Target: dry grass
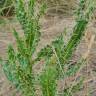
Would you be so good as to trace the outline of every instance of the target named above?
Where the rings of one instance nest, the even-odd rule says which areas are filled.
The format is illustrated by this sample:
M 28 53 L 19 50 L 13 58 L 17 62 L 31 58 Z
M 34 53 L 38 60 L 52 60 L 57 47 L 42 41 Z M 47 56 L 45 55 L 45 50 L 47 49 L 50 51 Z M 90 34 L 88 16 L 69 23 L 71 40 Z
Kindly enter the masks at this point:
M 66 16 L 72 16 L 74 12 L 74 11 L 76 8 L 77 5 L 78 7 L 78 0 L 45 0 L 45 1 L 47 4 L 48 9 L 47 10 L 47 14 L 52 16 L 56 15 L 60 14 L 58 15 L 62 14 Z M 42 0 L 38 0 L 40 4 L 40 1 L 42 1 Z

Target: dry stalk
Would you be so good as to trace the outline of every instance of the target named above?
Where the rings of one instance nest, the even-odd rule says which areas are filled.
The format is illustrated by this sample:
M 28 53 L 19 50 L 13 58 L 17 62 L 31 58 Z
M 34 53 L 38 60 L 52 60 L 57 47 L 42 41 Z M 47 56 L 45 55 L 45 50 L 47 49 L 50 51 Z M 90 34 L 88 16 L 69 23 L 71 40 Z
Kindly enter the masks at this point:
M 86 39 L 87 43 L 87 45 L 88 47 L 86 52 L 83 56 L 84 59 L 88 59 L 90 52 L 91 49 L 95 39 L 95 35 L 92 35 L 90 40 L 89 42 L 88 38 Z
M 94 45 L 95 35 L 93 35 L 89 34 L 92 36 L 90 36 L 87 34 L 85 34 L 85 37 L 88 37 L 86 38 L 85 39 L 87 46 L 87 52 L 85 53 L 83 58 L 86 59 L 86 73 L 90 72 L 89 71 L 89 69 L 91 74 L 92 72 L 90 69 L 89 67 L 88 69 L 89 62 L 90 54 L 92 47 L 93 43 Z M 87 79 L 85 84 L 83 85 L 85 85 L 84 94 L 87 96 L 88 96 L 88 81 L 90 80 Z M 91 75 L 93 76 L 91 77 L 94 77 L 92 73 Z M 86 75 L 88 78 L 88 74 Z

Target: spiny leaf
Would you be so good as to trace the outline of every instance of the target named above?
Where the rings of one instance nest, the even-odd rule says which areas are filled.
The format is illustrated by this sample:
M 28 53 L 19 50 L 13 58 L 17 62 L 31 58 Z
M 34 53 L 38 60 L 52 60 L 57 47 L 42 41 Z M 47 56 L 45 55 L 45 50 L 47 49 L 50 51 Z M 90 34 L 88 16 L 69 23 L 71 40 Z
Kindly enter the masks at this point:
M 34 16 L 34 8 L 36 0 L 30 0 L 28 3 L 28 10 L 30 15 L 33 16 Z
M 25 10 L 25 8 L 24 1 L 22 0 L 17 0 L 16 3 L 15 7 L 16 9 L 16 14 L 19 21 L 22 26 L 23 30 L 24 28 L 24 33 L 26 36 L 27 32 L 27 27 L 29 26 L 25 25 L 28 23 L 27 18 L 28 20 L 27 14 Z
M 26 43 L 29 50 L 29 52 L 30 50 L 32 54 L 33 54 L 38 44 L 38 42 L 40 39 L 40 34 L 41 36 L 40 31 L 39 23 L 36 19 L 32 19 L 31 22 L 29 20 L 29 30 L 28 35 L 26 39 Z
M 84 21 L 86 20 L 81 20 L 80 22 L 79 20 L 75 27 L 73 31 L 73 34 L 71 38 L 66 46 L 64 50 L 64 51 L 63 55 L 64 53 L 63 58 L 64 62 L 66 62 L 66 60 L 67 60 L 71 57 L 73 52 L 76 48 L 76 47 L 79 43 L 84 33 L 86 26 L 88 22 Z
M 50 66 L 52 67 L 47 67 L 42 74 L 40 78 L 40 83 L 42 88 L 43 96 L 55 96 L 56 94 L 56 71 L 55 67 L 54 67 Z
M 9 44 L 8 51 L 8 59 L 11 64 L 14 64 L 16 60 L 16 56 L 14 55 L 16 55 L 14 50 L 12 46 L 10 45 Z
M 22 56 L 28 56 L 28 52 L 26 47 L 24 43 L 25 43 L 23 39 L 22 41 L 22 38 L 20 38 L 18 33 L 17 33 L 15 29 L 14 28 L 14 33 L 13 31 L 14 36 L 16 39 L 17 45 L 17 49 L 20 54 L 22 54 Z
M 46 58 L 44 59 L 51 57 L 53 53 L 52 47 L 49 45 L 47 45 L 47 46 L 40 50 L 41 51 L 37 54 L 38 58 L 37 56 L 36 61 L 38 61 L 42 59 L 42 58 Z

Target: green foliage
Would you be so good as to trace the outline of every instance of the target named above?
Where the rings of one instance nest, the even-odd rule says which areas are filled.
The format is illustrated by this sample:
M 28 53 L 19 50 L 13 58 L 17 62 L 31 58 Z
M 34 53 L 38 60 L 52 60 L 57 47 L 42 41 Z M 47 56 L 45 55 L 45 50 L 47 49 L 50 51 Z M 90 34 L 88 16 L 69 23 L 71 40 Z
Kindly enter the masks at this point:
M 46 68 L 41 75 L 40 79 L 40 83 L 42 88 L 41 87 L 43 95 L 41 96 L 56 96 L 56 83 L 57 85 L 56 78 L 56 72 L 57 74 L 55 66 L 47 66 Z
M 19 36 L 18 32 L 14 29 L 13 33 L 16 40 L 17 46 L 17 48 L 15 49 L 10 45 L 8 48 L 8 58 L 6 62 L 2 65 L 5 73 L 8 79 L 14 84 L 15 84 L 16 88 L 21 90 L 23 96 L 33 96 L 35 95 L 35 91 L 34 84 L 35 77 L 33 73 L 32 66 L 34 65 L 34 61 L 32 57 L 34 52 L 35 52 L 36 48 L 37 45 L 40 38 L 40 33 L 39 20 L 41 16 L 44 12 L 44 10 L 45 6 L 42 4 L 40 9 L 40 13 L 37 13 L 37 16 L 35 16 L 35 10 L 34 12 L 36 1 L 34 0 L 30 0 L 28 4 L 28 7 L 25 7 L 25 5 L 24 0 L 20 0 L 16 1 L 16 14 L 19 21 L 22 26 L 22 28 L 24 31 L 24 36 L 22 37 Z
M 80 9 L 78 10 L 78 14 L 79 13 L 77 18 L 77 22 L 73 30 L 73 33 L 70 39 L 66 45 L 64 43 L 64 38 L 62 34 L 61 35 L 61 36 L 54 41 L 52 43 L 49 50 L 48 51 L 48 52 L 46 50 L 47 48 L 46 47 L 43 49 L 43 53 L 45 53 L 47 52 L 47 57 L 49 53 L 49 55 L 52 56 L 48 59 L 52 60 L 51 63 L 54 62 L 56 64 L 57 72 L 59 75 L 60 77 L 60 75 L 64 77 L 68 77 L 67 78 L 71 76 L 73 76 L 77 73 L 80 68 L 81 68 L 82 64 L 84 64 L 85 60 L 84 59 L 76 64 L 77 65 L 71 66 L 69 66 L 70 62 L 69 61 L 73 54 L 72 54 L 75 50 L 81 39 L 83 35 L 87 25 L 90 18 L 91 12 L 94 10 L 90 10 L 94 8 L 94 3 L 93 6 L 90 7 L 90 5 L 86 7 L 88 8 L 84 11 L 86 12 L 87 9 L 87 13 L 85 14 L 84 12 L 83 14 L 81 13 L 83 10 L 82 6 L 85 5 L 85 1 L 83 0 L 81 0 L 80 3 Z M 68 91 L 65 91 L 64 94 L 64 96 L 71 96 L 71 92 L 69 95 L 69 93 L 67 94 Z M 42 55 L 41 56 L 43 57 L 42 50 L 39 54 L 40 54 L 41 52 Z M 67 71 L 64 70 L 64 68 L 65 70 L 67 66 Z M 86 2 L 89 4 L 88 2 L 90 2 L 89 0 Z M 53 52 L 54 55 L 50 54 L 51 53 Z M 56 75 L 58 79 L 58 75 L 56 73 Z M 45 49 L 45 52 L 44 51 Z M 54 59 L 56 60 L 53 60 Z M 50 63 L 49 64 L 50 66 Z M 46 90 L 46 87 L 45 88 Z
M 81 13 L 83 10 L 82 6 L 85 5 L 85 1 L 83 0 L 81 0 L 80 3 L 80 9 L 79 7 L 77 14 L 78 12 L 76 24 L 74 28 L 73 29 L 73 33 L 70 39 L 66 45 L 64 43 L 64 38 L 62 34 L 60 35 L 62 36 L 58 36 L 60 37 L 56 39 L 58 40 L 53 41 L 50 47 L 51 47 L 47 54 L 51 52 L 52 54 L 52 50 L 53 50 L 51 46 L 53 46 L 55 49 L 56 53 L 59 58 L 62 58 L 58 60 L 61 61 L 59 62 L 63 65 L 67 63 L 68 63 L 68 62 L 70 58 L 71 56 L 72 58 L 72 54 L 76 48 L 80 41 L 85 31 L 87 25 L 90 18 L 89 18 L 92 12 L 91 8 L 92 10 L 94 7 L 94 3 L 93 5 L 93 6 L 89 7 L 91 6 L 87 6 L 87 8 L 85 11 L 86 13 L 86 10 L 88 11 L 85 15 L 85 13 Z M 48 49 L 45 47 L 46 48 L 42 49 L 46 51 L 45 49 Z M 42 53 L 42 50 L 41 52 L 38 54 Z M 92 1 L 94 2 L 94 0 Z M 90 2 L 89 0 L 87 2 L 89 1 Z M 43 52 L 44 53 L 44 51 Z
M 85 2 L 84 0 L 80 0 L 80 7 L 78 10 L 77 22 L 73 30 L 72 36 L 71 37 L 67 44 L 65 44 L 64 39 L 64 34 L 62 34 L 55 40 L 49 45 L 48 45 L 39 52 L 35 58 L 35 59 L 31 57 L 33 57 L 36 50 L 36 48 L 40 39 L 40 28 L 39 21 L 40 17 L 44 14 L 44 10 L 46 6 L 44 3 L 42 3 L 39 9 L 40 9 L 38 13 L 35 13 L 36 0 L 29 0 L 27 7 L 24 2 L 24 0 L 17 0 L 16 3 L 16 12 L 17 18 L 21 25 L 24 32 L 23 36 L 21 38 L 20 36 L 16 30 L 14 29 L 13 33 L 16 40 L 17 46 L 18 47 L 14 48 L 10 45 L 8 48 L 8 57 L 6 61 L 4 62 L 1 60 L 0 60 L 2 64 L 3 69 L 7 77 L 16 87 L 18 89 L 22 92 L 22 96 L 36 96 L 35 93 L 36 92 L 35 85 L 36 76 L 34 74 L 33 67 L 36 62 L 42 60 L 40 59 L 44 59 L 45 60 L 45 64 L 44 68 L 40 74 L 40 84 L 43 96 L 56 96 L 57 94 L 57 80 L 61 79 L 61 75 L 63 79 L 64 79 L 74 75 L 82 68 L 82 63 L 83 65 L 85 61 L 84 59 L 79 62 L 77 62 L 77 64 L 72 65 L 71 66 L 69 61 L 72 56 L 72 55 L 80 41 L 83 35 L 90 18 L 90 15 L 93 10 L 91 10 L 95 7 L 91 5 L 88 2 L 93 1 L 94 0 L 87 0 L 87 3 L 89 4 L 83 12 L 83 7 L 82 9 L 83 4 L 85 7 Z M 72 83 L 70 88 L 66 86 L 65 90 L 64 88 L 63 96 L 72 96 L 72 94 L 78 91 L 81 87 L 83 80 L 81 80 L 76 83 Z M 66 68 L 67 65 L 67 70 L 65 70 Z

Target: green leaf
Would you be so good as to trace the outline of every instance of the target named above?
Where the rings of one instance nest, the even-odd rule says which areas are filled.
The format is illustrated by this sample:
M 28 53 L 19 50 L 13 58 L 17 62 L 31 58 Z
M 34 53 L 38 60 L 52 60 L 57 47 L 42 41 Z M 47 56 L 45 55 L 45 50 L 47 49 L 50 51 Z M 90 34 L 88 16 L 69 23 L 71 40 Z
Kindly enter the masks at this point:
M 10 44 L 8 47 L 8 61 L 12 64 L 14 64 L 16 60 L 16 56 L 14 55 L 16 55 L 14 50 L 12 46 Z
M 46 68 L 42 74 L 41 74 L 40 78 L 40 82 L 42 89 L 41 87 L 43 94 L 43 96 L 55 96 L 56 94 L 56 68 L 51 66 L 52 67 L 46 67 Z
M 53 55 L 53 51 L 51 46 L 49 45 L 47 45 L 47 46 L 40 50 L 40 51 L 37 55 L 36 61 L 40 61 L 42 58 L 46 58 L 44 59 L 49 58 Z
M 28 57 L 28 55 L 30 55 L 28 51 L 27 50 L 26 45 L 25 47 L 25 42 L 26 41 L 22 40 L 22 38 L 20 38 L 18 32 L 16 32 L 15 28 L 13 33 L 15 38 L 16 38 L 17 48 L 18 52 L 23 56 Z M 23 39 L 24 39 L 25 38 L 23 38 Z

